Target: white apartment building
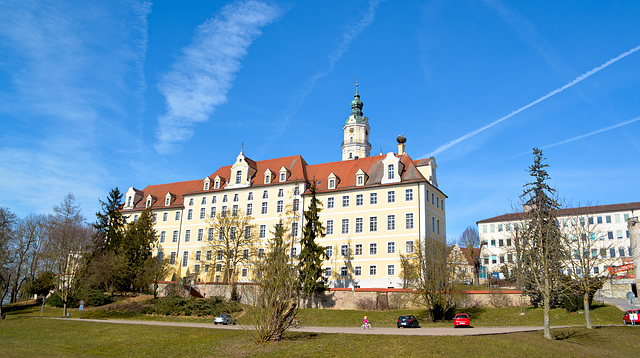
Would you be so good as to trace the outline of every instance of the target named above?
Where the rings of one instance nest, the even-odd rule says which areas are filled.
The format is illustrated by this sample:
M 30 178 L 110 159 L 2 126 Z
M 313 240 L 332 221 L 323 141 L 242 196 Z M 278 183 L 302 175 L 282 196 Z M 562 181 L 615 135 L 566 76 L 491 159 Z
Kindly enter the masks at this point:
M 567 209 L 560 209 L 557 216 L 562 232 L 566 235 L 572 235 L 572 226 L 582 223 L 587 223 L 592 230 L 583 237 L 576 237 L 575 240 L 591 240 L 589 255 L 597 256 L 604 259 L 603 264 L 595 266 L 590 274 L 599 275 L 606 274 L 608 266 L 619 266 L 632 261 L 632 253 L 626 219 L 640 215 L 640 202 L 629 203 L 591 206 Z M 486 242 L 482 252 L 483 262 L 483 271 L 480 277 L 504 278 L 501 272 L 503 265 L 513 263 L 514 257 L 512 253 L 514 249 L 513 235 L 516 227 L 522 227 L 524 213 L 512 213 L 481 220 L 477 222 L 480 239 Z

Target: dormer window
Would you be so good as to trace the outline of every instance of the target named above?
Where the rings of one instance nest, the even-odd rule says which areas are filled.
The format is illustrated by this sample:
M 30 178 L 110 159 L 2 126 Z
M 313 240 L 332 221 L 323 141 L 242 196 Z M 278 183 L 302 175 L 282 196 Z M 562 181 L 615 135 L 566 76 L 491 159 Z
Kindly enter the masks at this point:
M 147 208 L 151 207 L 152 200 L 149 196 L 149 198 L 147 198 L 146 205 Z
M 280 182 L 282 182 L 286 181 L 286 174 L 287 173 L 283 172 L 281 173 L 280 174 Z
M 335 189 L 335 179 L 329 179 L 328 182 L 328 189 Z
M 205 182 L 204 185 L 204 190 L 209 190 L 209 182 Z
M 171 202 L 171 198 L 170 197 L 166 197 L 165 200 L 165 206 L 169 206 Z
M 242 181 L 242 171 L 240 170 L 239 169 L 236 173 L 235 183 L 238 184 L 240 184 Z
M 270 184 L 271 178 L 270 174 L 268 173 L 266 174 L 265 175 L 264 183 L 266 184 Z
M 361 186 L 364 185 L 364 175 L 358 175 L 357 178 L 357 186 Z
M 388 179 L 390 180 L 395 179 L 395 165 L 393 164 L 388 164 L 387 168 L 388 174 Z
M 132 196 L 129 196 L 127 200 L 127 207 L 131 207 L 132 201 Z
M 216 179 L 214 185 L 214 189 L 219 189 L 220 187 L 220 179 Z

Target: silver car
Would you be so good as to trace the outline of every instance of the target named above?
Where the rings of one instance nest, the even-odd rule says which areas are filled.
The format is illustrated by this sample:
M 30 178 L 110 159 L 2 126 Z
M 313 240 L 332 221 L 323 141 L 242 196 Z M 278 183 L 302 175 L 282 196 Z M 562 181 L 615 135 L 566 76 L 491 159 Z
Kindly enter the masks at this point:
M 236 325 L 237 321 L 236 319 L 232 317 L 228 314 L 222 314 L 214 318 L 214 324 L 218 325 L 216 324 L 220 323 L 226 325 L 231 324 Z

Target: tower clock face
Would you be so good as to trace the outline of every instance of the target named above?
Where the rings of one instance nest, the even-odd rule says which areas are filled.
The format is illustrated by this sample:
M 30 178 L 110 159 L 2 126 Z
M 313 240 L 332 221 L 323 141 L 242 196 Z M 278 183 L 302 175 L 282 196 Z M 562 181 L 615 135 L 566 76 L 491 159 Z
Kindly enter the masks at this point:
M 354 132 L 354 129 L 352 128 L 350 128 L 349 132 L 352 133 Z

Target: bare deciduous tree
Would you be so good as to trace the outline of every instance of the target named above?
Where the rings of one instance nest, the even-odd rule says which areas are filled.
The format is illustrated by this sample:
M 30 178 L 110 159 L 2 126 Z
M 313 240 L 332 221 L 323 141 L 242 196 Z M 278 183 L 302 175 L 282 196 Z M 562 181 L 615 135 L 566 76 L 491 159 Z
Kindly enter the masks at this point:
M 86 223 L 72 194 L 68 194 L 59 206 L 53 206 L 54 213 L 48 221 L 47 238 L 43 253 L 43 257 L 56 275 L 56 284 L 54 289 L 64 303 L 63 315 L 66 316 L 68 305 L 77 293 L 84 279 L 85 259 L 91 251 L 93 242 L 93 227 Z
M 464 246 L 468 250 L 471 263 L 473 267 L 473 271 L 474 285 L 479 286 L 480 284 L 480 273 L 482 266 L 482 260 L 481 253 L 484 246 L 485 242 L 480 240 L 480 237 L 476 226 L 468 226 L 463 233 L 459 240 L 460 245 Z
M 17 225 L 11 250 L 14 256 L 13 273 L 13 277 L 11 285 L 11 295 L 10 302 L 17 302 L 18 296 L 24 284 L 27 280 L 34 281 L 38 272 L 41 250 L 46 234 L 47 217 L 41 215 L 30 215 L 24 219 L 20 220 Z
M 15 260 L 15 258 L 11 250 L 12 243 L 14 239 L 14 230 L 17 219 L 16 215 L 7 208 L 3 207 L 0 207 L 0 320 L 4 318 L 2 311 L 2 303 L 10 289 L 13 275 L 12 266 Z
M 252 262 L 257 253 L 255 249 L 258 239 L 258 234 L 255 227 L 251 222 L 253 218 L 239 210 L 230 213 L 226 211 L 222 211 L 213 218 L 209 220 L 209 228 L 213 230 L 213 236 L 209 241 L 206 247 L 211 248 L 216 254 L 215 263 L 222 265 L 222 270 L 223 274 L 222 281 L 227 283 L 229 287 L 229 293 L 233 298 L 235 292 L 238 273 L 237 270 L 240 265 L 247 264 Z

